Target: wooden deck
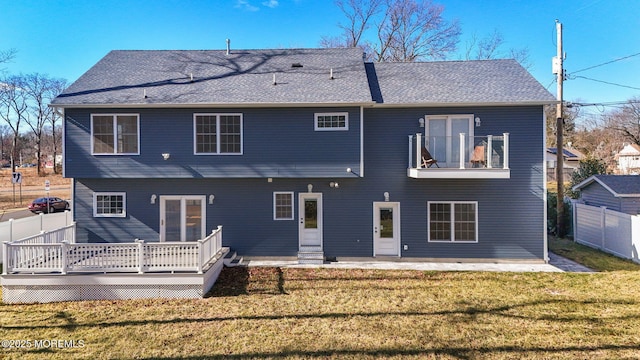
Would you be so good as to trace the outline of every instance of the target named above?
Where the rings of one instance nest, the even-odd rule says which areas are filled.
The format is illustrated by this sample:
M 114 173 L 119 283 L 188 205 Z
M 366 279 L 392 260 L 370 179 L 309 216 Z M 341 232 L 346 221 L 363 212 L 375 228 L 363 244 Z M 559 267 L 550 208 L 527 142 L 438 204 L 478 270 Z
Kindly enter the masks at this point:
M 214 284 L 224 264 L 224 257 L 228 250 L 222 247 L 222 227 L 220 226 L 204 239 L 193 242 L 150 242 L 138 241 L 127 243 L 110 243 L 100 244 L 74 243 L 75 224 L 64 228 L 15 241 L 3 243 L 3 272 L 2 277 L 3 299 L 4 303 L 24 303 L 81 300 L 147 298 L 163 297 L 172 298 L 192 298 L 203 297 Z

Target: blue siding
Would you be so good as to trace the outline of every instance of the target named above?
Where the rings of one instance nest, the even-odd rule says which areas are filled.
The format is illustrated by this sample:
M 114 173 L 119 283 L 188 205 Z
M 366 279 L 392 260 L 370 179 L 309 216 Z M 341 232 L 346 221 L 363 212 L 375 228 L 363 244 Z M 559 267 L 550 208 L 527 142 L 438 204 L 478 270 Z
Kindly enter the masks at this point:
M 349 132 L 313 132 L 313 113 L 319 109 L 255 109 L 244 111 L 244 156 L 193 157 L 191 127 L 193 110 L 141 110 L 142 136 L 142 156 L 127 158 L 111 157 L 95 159 L 88 154 L 88 135 L 78 136 L 87 125 L 90 111 L 68 111 L 67 136 L 67 176 L 76 176 L 75 216 L 78 221 L 80 241 L 130 241 L 135 238 L 157 240 L 159 226 L 159 202 L 150 205 L 150 195 L 215 195 L 214 205 L 206 204 L 207 232 L 220 224 L 224 226 L 224 244 L 247 256 L 295 256 L 298 249 L 298 220 L 273 221 L 273 191 L 294 191 L 296 219 L 298 194 L 307 191 L 307 184 L 313 184 L 313 191 L 323 193 L 325 255 L 332 257 L 368 257 L 373 255 L 373 202 L 384 200 L 383 193 L 390 192 L 390 201 L 400 201 L 402 244 L 408 246 L 402 257 L 480 259 L 542 259 L 544 255 L 544 163 L 543 112 L 541 106 L 520 107 L 373 109 L 365 109 L 364 141 L 366 177 L 345 173 L 346 167 L 359 169 L 359 109 L 350 109 Z M 509 132 L 511 179 L 460 180 L 413 179 L 406 176 L 408 135 L 425 130 L 418 127 L 418 118 L 431 114 L 470 114 L 482 118 L 482 127 L 475 128 L 476 136 Z M 454 244 L 427 243 L 427 201 L 478 201 L 479 243 Z M 127 218 L 92 218 L 91 193 L 95 191 L 127 191 Z M 318 172 L 301 170 L 293 176 L 293 172 L 278 173 L 277 169 L 301 167 L 308 163 L 318 165 Z M 171 152 L 171 160 L 186 164 L 179 168 L 163 163 L 161 152 Z M 335 189 L 329 187 L 329 181 L 339 181 L 340 187 Z M 150 136 L 156 136 L 163 141 L 148 140 Z M 270 183 L 263 177 L 274 177 Z M 160 135 L 159 130 L 172 136 Z
M 253 109 L 109 109 L 105 110 L 69 109 L 65 110 L 65 176 L 77 178 L 182 178 L 311 177 L 323 177 L 350 176 L 344 171 L 348 168 L 358 169 L 360 165 L 360 108 L 323 108 Z M 243 155 L 194 155 L 193 144 L 193 113 L 243 113 Z M 90 117 L 92 113 L 140 113 L 140 155 L 132 156 L 108 155 L 91 155 Z M 314 131 L 314 116 L 315 112 L 349 112 L 349 131 Z M 162 159 L 161 153 L 171 153 L 170 160 Z

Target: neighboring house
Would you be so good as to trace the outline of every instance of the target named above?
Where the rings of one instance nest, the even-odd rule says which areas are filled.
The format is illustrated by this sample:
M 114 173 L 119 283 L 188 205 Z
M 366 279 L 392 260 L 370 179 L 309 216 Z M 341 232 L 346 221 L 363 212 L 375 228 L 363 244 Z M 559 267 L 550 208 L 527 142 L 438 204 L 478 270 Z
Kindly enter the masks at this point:
M 594 175 L 573 187 L 573 191 L 580 191 L 580 196 L 579 201 L 587 205 L 605 207 L 608 209 L 632 215 L 636 215 L 640 214 L 640 176 L 636 175 Z
M 622 150 L 617 154 L 618 165 L 618 169 L 621 174 L 626 175 L 635 175 L 640 174 L 640 145 L 636 144 L 626 144 Z
M 570 181 L 572 173 L 579 167 L 579 162 L 586 157 L 579 151 L 569 146 L 563 148 L 563 177 L 565 182 Z M 557 149 L 556 147 L 550 147 L 546 149 L 547 177 L 547 181 L 555 181 L 556 177 Z
M 409 63 L 365 63 L 359 49 L 282 49 L 272 50 L 190 51 L 111 51 L 50 104 L 64 115 L 64 175 L 73 179 L 73 202 L 78 242 L 195 241 L 220 225 L 224 225 L 224 244 L 246 257 L 300 258 L 300 262 L 348 258 L 395 257 L 440 260 L 497 260 L 546 261 L 544 105 L 555 102 L 554 97 L 514 60 L 500 60 Z M 423 145 L 438 163 L 428 168 L 422 168 L 421 149 Z

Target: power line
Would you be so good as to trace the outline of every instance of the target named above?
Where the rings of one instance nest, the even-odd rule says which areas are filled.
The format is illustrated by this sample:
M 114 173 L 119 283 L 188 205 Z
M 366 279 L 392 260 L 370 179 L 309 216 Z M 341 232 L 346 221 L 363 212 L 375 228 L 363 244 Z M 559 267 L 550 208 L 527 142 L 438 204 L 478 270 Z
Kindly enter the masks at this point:
M 636 87 L 619 84 L 606 81 L 600 80 L 595 79 L 582 76 L 571 76 L 572 79 L 579 78 L 580 78 L 597 82 L 604 83 L 610 85 L 622 87 L 631 89 L 636 90 L 640 90 L 640 88 Z
M 582 69 L 573 72 L 570 74 L 573 74 L 584 71 L 588 70 L 602 66 L 633 57 L 638 56 L 640 55 L 640 53 L 636 53 L 631 55 L 630 55 L 619 58 L 609 61 L 596 65 L 592 66 Z

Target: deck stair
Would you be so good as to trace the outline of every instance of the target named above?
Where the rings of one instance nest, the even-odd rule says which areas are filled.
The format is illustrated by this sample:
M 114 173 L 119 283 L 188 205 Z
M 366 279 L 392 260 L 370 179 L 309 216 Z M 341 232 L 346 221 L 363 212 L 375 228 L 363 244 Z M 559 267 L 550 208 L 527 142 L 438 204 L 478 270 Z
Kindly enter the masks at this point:
M 242 265 L 243 258 L 238 256 L 236 251 L 229 249 L 224 258 L 224 265 L 227 267 L 235 267 L 241 265 Z
M 298 264 L 307 264 L 320 265 L 324 264 L 325 260 L 324 253 L 321 247 L 317 246 L 301 246 L 298 253 Z

